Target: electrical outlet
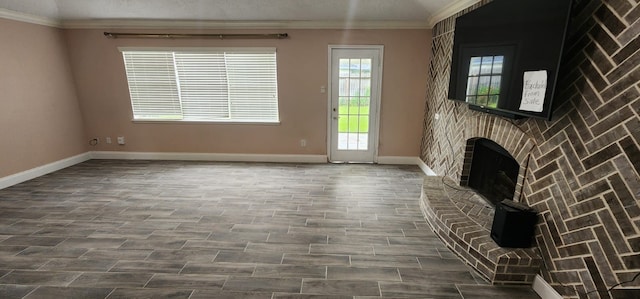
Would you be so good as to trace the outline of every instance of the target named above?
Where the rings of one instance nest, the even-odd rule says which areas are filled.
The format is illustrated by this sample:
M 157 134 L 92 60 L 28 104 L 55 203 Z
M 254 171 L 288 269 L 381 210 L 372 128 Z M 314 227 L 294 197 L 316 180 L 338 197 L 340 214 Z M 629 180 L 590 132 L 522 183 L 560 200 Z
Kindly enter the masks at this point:
M 120 145 L 124 145 L 125 143 L 125 137 L 121 136 L 118 136 L 117 139 L 118 144 Z
M 307 140 L 305 139 L 300 139 L 300 147 L 306 147 L 307 145 Z
M 112 142 L 111 137 L 106 137 L 105 140 L 106 144 L 111 144 Z

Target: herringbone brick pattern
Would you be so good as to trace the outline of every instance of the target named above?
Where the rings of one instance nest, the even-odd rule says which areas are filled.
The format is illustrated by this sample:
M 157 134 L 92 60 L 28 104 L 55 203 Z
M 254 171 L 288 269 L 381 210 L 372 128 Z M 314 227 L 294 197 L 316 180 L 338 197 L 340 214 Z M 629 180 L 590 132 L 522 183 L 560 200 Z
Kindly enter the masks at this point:
M 468 139 L 483 136 L 488 131 L 501 131 L 505 133 L 491 135 L 495 142 L 503 145 L 513 143 L 515 132 L 526 135 L 533 143 L 527 162 L 521 200 L 532 206 L 540 213 L 541 219 L 536 239 L 548 269 L 543 271 L 544 279 L 553 284 L 560 293 L 567 297 L 610 298 L 640 297 L 640 279 L 618 286 L 614 292 L 597 292 L 633 278 L 640 270 L 640 38 L 640 6 L 638 0 L 579 0 L 574 3 L 572 23 L 566 48 L 556 100 L 559 104 L 554 111 L 552 121 L 532 119 L 513 121 L 468 110 L 466 105 L 447 100 L 447 92 L 455 16 L 439 23 L 434 29 L 430 83 L 427 92 L 422 150 L 422 159 L 437 172 L 459 180 L 463 172 L 465 147 Z M 436 112 L 441 117 L 435 121 Z

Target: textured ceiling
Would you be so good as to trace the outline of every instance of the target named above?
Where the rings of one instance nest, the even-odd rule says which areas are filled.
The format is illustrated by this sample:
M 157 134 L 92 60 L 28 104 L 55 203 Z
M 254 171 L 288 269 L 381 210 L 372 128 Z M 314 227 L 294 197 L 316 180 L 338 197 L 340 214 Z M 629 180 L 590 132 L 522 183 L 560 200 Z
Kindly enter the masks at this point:
M 0 0 L 0 9 L 27 14 L 59 21 L 88 20 L 110 20 L 119 19 L 142 20 L 252 21 L 414 21 L 428 21 L 434 16 L 459 2 L 470 2 L 467 0 Z

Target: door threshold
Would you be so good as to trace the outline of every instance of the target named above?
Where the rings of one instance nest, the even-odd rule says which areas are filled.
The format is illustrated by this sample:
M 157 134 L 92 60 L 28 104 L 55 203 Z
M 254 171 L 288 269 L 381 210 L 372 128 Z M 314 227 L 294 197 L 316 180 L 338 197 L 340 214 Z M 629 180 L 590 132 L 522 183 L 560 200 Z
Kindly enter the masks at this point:
M 349 161 L 329 161 L 330 164 L 378 164 L 375 162 L 367 162 Z

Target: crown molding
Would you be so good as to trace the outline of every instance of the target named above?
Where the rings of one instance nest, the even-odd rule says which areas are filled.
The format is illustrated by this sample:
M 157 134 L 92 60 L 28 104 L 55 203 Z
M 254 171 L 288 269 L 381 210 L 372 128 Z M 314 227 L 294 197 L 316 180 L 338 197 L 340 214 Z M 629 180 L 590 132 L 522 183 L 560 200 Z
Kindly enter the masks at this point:
M 430 29 L 439 22 L 481 1 L 479 0 L 460 0 L 452 3 L 436 13 L 426 21 L 361 21 L 347 22 L 342 20 L 326 21 L 201 21 L 179 20 L 124 20 L 116 19 L 94 20 L 67 20 L 61 21 L 56 19 L 28 14 L 0 8 L 0 18 L 64 29 L 103 29 L 107 28 L 116 29 L 254 29 L 372 29 Z
M 460 0 L 452 3 L 443 9 L 439 11 L 432 16 L 429 21 L 429 28 L 432 28 L 439 22 L 454 15 L 459 12 L 477 3 L 482 2 L 479 0 Z
M 65 29 L 176 29 L 250 29 L 254 30 L 261 29 L 430 29 L 429 23 L 424 21 L 363 21 L 347 22 L 339 20 L 335 21 L 201 21 L 179 20 L 125 20 L 109 19 L 107 20 L 69 20 L 61 22 L 61 27 Z
M 2 8 L 0 8 L 0 18 L 6 19 L 28 23 L 46 26 L 60 28 L 62 24 L 58 20 L 50 18 L 28 14 L 14 11 Z

